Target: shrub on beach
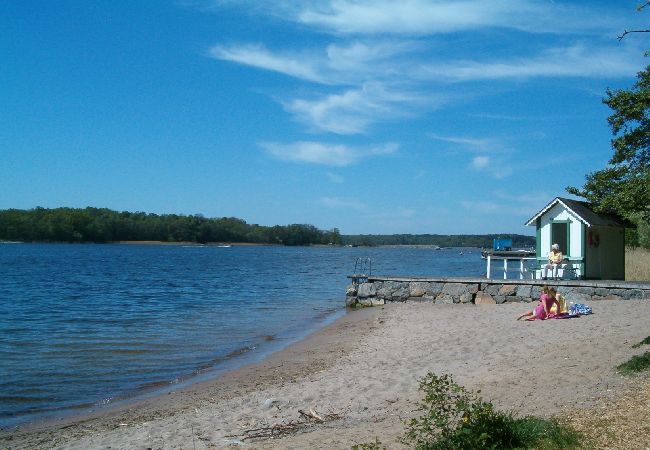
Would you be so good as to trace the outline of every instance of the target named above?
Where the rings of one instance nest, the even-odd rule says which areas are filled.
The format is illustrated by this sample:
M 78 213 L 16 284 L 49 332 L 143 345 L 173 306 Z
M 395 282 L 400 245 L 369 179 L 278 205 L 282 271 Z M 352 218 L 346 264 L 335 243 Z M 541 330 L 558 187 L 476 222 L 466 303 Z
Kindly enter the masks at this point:
M 408 428 L 401 442 L 408 446 L 420 450 L 491 449 L 570 449 L 579 447 L 581 435 L 572 429 L 562 426 L 556 420 L 548 420 L 529 416 L 517 419 L 513 414 L 495 410 L 492 403 L 483 401 L 478 395 L 455 383 L 450 375 L 438 376 L 429 372 L 421 381 L 419 389 L 424 393 L 424 397 L 420 402 L 417 410 L 423 413 L 420 417 L 411 419 L 407 424 Z M 358 445 L 352 448 L 360 450 L 372 450 L 385 448 L 377 439 L 374 443 Z
M 579 435 L 572 430 L 561 427 L 556 421 L 531 417 L 517 418 L 513 414 L 496 410 L 492 404 L 484 401 L 474 393 L 455 383 L 450 375 L 439 376 L 430 373 L 420 383 L 420 389 L 424 394 L 418 409 L 423 415 L 410 421 L 403 442 L 419 449 L 483 449 L 576 448 L 579 443 Z

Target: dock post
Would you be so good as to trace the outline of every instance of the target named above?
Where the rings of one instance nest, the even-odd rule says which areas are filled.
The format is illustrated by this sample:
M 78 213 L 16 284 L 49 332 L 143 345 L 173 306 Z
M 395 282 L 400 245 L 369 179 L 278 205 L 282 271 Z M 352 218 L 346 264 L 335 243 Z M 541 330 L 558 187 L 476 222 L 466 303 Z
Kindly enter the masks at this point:
M 490 279 L 491 263 L 491 256 L 488 252 L 487 259 L 487 279 Z
M 503 278 L 506 279 L 507 279 L 507 271 L 508 269 L 507 260 L 508 262 L 507 258 L 508 257 L 504 258 L 504 274 Z
M 520 259 L 520 276 L 519 278 L 523 280 L 524 278 L 524 260 L 522 259 Z

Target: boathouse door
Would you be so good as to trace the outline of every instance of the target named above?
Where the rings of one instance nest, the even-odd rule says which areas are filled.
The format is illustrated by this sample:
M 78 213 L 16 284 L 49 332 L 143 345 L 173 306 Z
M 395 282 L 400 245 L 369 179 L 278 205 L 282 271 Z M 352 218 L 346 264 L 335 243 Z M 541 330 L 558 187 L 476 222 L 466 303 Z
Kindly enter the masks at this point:
M 564 221 L 560 222 L 553 222 L 551 225 L 551 245 L 556 243 L 560 246 L 560 251 L 566 256 L 570 256 L 570 251 L 569 232 L 570 222 Z

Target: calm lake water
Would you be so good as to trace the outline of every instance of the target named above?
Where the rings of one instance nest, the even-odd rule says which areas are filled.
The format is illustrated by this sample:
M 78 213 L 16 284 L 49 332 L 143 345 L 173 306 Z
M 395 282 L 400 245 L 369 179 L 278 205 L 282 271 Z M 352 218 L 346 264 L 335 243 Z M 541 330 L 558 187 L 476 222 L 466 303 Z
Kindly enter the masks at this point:
M 482 276 L 486 267 L 478 250 L 411 248 L 250 247 L 34 244 L 0 244 L 0 427 L 6 427 L 70 411 L 82 411 L 205 377 L 254 361 L 300 339 L 344 313 L 346 275 L 353 272 L 356 259 L 370 257 L 374 274 L 456 276 Z

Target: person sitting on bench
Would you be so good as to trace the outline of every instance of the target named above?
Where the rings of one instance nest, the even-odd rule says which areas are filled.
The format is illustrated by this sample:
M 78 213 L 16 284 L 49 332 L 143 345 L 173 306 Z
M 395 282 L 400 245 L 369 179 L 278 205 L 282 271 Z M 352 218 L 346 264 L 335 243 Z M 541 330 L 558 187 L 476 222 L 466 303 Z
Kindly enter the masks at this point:
M 546 280 L 547 278 L 548 270 L 551 269 L 553 278 L 557 278 L 559 265 L 564 261 L 564 257 L 560 249 L 558 244 L 553 244 L 549 253 L 548 258 L 548 263 L 544 266 L 543 271 L 543 277 L 542 279 Z

